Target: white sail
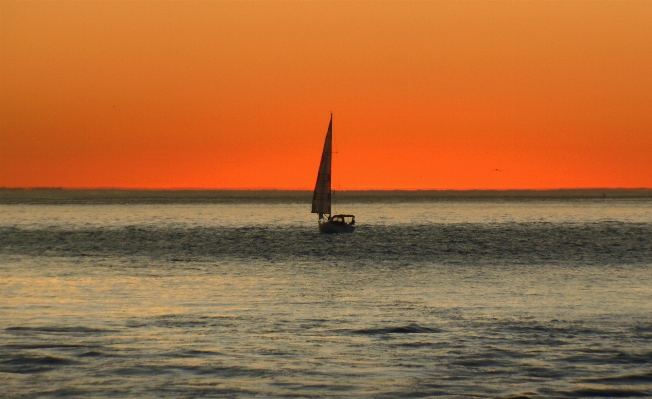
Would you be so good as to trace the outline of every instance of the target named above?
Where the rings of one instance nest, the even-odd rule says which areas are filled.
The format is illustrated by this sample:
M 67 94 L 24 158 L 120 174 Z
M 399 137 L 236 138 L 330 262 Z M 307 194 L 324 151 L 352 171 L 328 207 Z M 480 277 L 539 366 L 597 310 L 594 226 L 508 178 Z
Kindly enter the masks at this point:
M 331 213 L 331 170 L 332 148 L 332 113 L 325 141 L 320 164 L 316 183 L 313 195 L 312 208 L 312 213 L 329 214 Z

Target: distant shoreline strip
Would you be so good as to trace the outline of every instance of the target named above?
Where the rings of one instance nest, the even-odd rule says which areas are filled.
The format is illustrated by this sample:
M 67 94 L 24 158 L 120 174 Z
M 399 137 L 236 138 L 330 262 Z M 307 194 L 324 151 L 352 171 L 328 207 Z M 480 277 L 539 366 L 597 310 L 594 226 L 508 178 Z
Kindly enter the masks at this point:
M 306 190 L 147 190 L 113 189 L 75 189 L 41 188 L 26 189 L 16 188 L 0 188 L 0 204 L 58 204 L 77 203 L 81 204 L 118 203 L 263 203 L 309 203 L 312 196 L 312 191 Z M 553 200 L 576 199 L 652 199 L 652 189 L 645 188 L 635 189 L 591 189 L 520 190 L 360 190 L 338 191 L 334 194 L 339 202 L 421 202 L 449 200 Z

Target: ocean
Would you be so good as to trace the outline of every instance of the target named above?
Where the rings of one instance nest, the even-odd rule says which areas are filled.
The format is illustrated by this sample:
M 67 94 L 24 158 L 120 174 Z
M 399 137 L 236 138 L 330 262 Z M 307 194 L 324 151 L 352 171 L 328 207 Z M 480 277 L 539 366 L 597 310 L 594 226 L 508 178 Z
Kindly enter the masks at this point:
M 652 195 L 647 191 L 501 192 L 388 192 L 336 193 L 336 212 L 356 214 L 357 231 L 344 235 L 319 235 L 316 215 L 310 214 L 310 192 L 239 192 L 0 190 L 0 396 L 27 398 L 294 397 L 411 398 L 434 397 L 509 398 L 652 397 Z

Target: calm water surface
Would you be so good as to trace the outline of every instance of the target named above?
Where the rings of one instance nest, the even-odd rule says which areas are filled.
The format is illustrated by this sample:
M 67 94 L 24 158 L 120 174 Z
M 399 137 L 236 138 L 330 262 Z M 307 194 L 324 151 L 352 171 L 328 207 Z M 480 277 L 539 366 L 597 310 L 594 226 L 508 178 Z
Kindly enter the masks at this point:
M 336 211 L 356 213 L 359 227 L 353 235 L 319 236 L 315 218 L 306 205 L 288 202 L 233 204 L 124 204 L 0 205 L 0 394 L 9 397 L 456 397 L 618 397 L 652 396 L 652 199 L 590 200 L 453 201 L 341 204 Z

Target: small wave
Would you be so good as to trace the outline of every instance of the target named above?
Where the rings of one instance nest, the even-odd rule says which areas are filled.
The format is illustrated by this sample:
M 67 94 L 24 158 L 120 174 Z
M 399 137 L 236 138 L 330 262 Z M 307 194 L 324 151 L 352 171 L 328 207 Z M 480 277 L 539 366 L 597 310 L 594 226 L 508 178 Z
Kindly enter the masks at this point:
M 587 378 L 582 380 L 582 381 L 595 383 L 626 384 L 646 383 L 647 384 L 652 381 L 652 372 L 648 373 L 622 375 L 610 377 L 601 377 Z
M 31 356 L 19 355 L 0 361 L 0 372 L 13 373 L 32 373 L 48 371 L 60 366 L 66 366 L 78 363 L 71 359 L 52 356 Z
M 514 364 L 508 361 L 491 357 L 469 357 L 469 358 L 453 361 L 452 363 L 463 367 L 472 368 L 488 367 L 497 368 L 495 367 L 505 368 L 505 370 L 493 370 L 493 374 L 502 373 L 511 373 L 511 371 L 507 369 Z
M 416 324 L 409 324 L 411 325 L 393 327 L 377 328 L 362 329 L 354 330 L 349 331 L 354 334 L 369 335 L 399 334 L 423 334 L 438 333 L 442 330 L 432 328 L 424 327 L 420 326 Z
M 442 347 L 446 345 L 446 343 L 436 342 L 407 342 L 398 344 L 396 345 L 400 347 L 419 348 L 438 347 Z
M 54 343 L 50 344 L 6 344 L 1 346 L 5 348 L 16 349 L 47 349 L 68 348 L 85 348 L 89 347 L 88 345 L 74 344 L 61 344 Z
M 607 388 L 584 388 L 576 390 L 557 392 L 555 393 L 567 397 L 576 397 L 581 398 L 585 397 L 604 398 L 629 397 L 649 397 L 652 393 L 649 391 L 629 389 Z
M 639 325 L 633 328 L 633 333 L 643 338 L 652 338 L 652 324 L 649 324 L 645 325 Z
M 108 373 L 120 376 L 154 376 L 177 373 L 180 371 L 196 375 L 206 375 L 219 376 L 223 378 L 235 378 L 239 377 L 260 378 L 268 376 L 271 372 L 269 370 L 236 366 L 223 366 L 214 364 L 204 365 L 178 365 L 156 364 L 143 364 L 107 369 Z
M 162 315 L 151 318 L 147 324 L 143 324 L 142 326 L 149 325 L 150 323 L 158 327 L 167 328 L 200 328 L 220 326 L 225 325 L 224 320 L 230 321 L 227 318 L 198 316 L 187 314 L 172 314 L 168 315 Z
M 15 326 L 11 327 L 5 328 L 5 331 L 30 332 L 59 333 L 103 333 L 116 332 L 116 330 L 104 329 L 82 327 L 78 326 L 72 327 L 55 326 L 29 327 Z
M 530 377 L 540 378 L 547 379 L 560 379 L 565 376 L 565 372 L 559 370 L 555 368 L 536 366 L 521 365 L 520 368 L 524 374 Z
M 652 364 L 652 353 L 648 352 L 649 353 L 634 353 L 618 352 L 616 356 L 612 359 L 614 363 L 625 364 Z
M 104 353 L 99 351 L 91 350 L 93 351 L 87 351 L 77 356 L 79 357 L 104 357 L 108 356 Z
M 223 354 L 221 353 L 216 351 L 204 350 L 189 350 L 188 353 L 192 355 L 214 356 L 218 356 Z

